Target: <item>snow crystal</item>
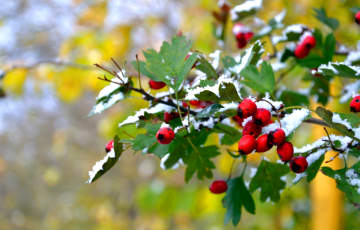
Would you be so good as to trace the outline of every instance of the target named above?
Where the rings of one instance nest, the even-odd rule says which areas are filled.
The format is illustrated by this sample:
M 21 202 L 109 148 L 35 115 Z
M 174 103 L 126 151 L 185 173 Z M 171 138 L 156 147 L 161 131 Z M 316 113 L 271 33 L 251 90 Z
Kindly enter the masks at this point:
M 358 192 L 360 195 L 360 180 L 358 175 L 355 171 L 354 169 L 348 169 L 345 174 L 345 176 L 349 179 L 345 180 L 352 186 L 354 186 L 358 187 L 357 193 Z
M 101 160 L 97 162 L 96 163 L 92 168 L 92 171 L 89 171 L 89 173 L 90 179 L 86 182 L 90 184 L 91 183 L 98 172 L 98 171 L 103 170 L 103 166 L 108 160 L 108 158 L 115 158 L 115 152 L 113 147 L 110 152 L 108 152 L 106 156 Z
M 235 35 L 240 34 L 238 33 L 243 33 L 252 32 L 252 30 L 248 27 L 242 24 L 235 24 L 232 29 L 232 33 Z
M 346 129 L 350 129 L 348 130 L 352 129 L 352 127 L 348 121 L 347 123 L 347 119 L 343 120 L 341 118 L 339 114 L 333 113 L 332 120 L 332 122 L 337 123 L 338 123 L 342 124 L 348 128 Z
M 333 64 L 335 63 L 329 62 L 327 65 L 325 64 L 320 65 L 319 69 L 318 67 L 318 72 L 322 74 L 323 74 L 325 73 L 321 70 L 324 69 L 330 70 L 336 75 L 340 74 L 339 73 L 333 66 L 332 64 Z M 314 74 L 313 71 L 312 74 Z
M 169 152 L 168 154 L 167 154 L 163 157 L 161 158 L 160 163 L 160 167 L 164 170 L 166 170 L 165 163 L 168 158 L 169 158 L 170 154 Z M 183 165 L 183 162 L 181 158 L 180 158 L 178 162 L 174 164 L 174 165 L 170 168 L 174 170 L 179 168 L 180 165 Z
M 248 117 L 243 120 L 242 126 L 245 127 L 248 122 L 251 121 L 252 121 L 252 116 Z
M 251 167 L 250 169 L 250 173 L 249 177 L 252 178 L 256 175 L 257 171 L 257 168 Z
M 334 177 L 334 179 L 339 180 L 342 178 L 337 174 L 335 174 Z
M 240 5 L 235 6 L 235 7 L 230 11 L 232 20 L 235 21 L 239 18 L 238 17 L 237 13 L 247 12 L 251 12 L 253 10 L 258 11 L 262 5 L 262 0 L 255 0 L 251 1 L 249 0 Z
M 342 94 L 342 95 L 339 102 L 341 103 L 345 103 L 351 98 L 353 93 L 359 91 L 360 87 L 360 80 L 359 80 L 355 82 L 347 85 L 343 87 Z
M 164 122 L 163 122 L 160 128 L 169 128 L 170 126 L 170 125 Z
M 153 114 L 161 112 L 166 112 L 170 113 L 173 109 L 173 107 L 171 106 L 166 105 L 162 104 L 157 104 L 157 105 L 149 109 L 142 109 L 137 112 L 136 113 L 134 116 L 129 116 L 126 120 L 119 124 L 119 127 L 124 126 L 122 125 L 130 124 L 134 123 L 138 121 L 140 116 L 144 116 L 145 112 L 150 113 L 148 114 Z

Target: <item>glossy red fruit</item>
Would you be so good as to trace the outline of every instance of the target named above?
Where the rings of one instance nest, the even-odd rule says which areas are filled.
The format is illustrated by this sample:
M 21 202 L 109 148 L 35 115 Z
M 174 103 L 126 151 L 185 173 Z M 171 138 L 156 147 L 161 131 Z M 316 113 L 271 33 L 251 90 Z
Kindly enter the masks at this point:
M 200 105 L 201 101 L 192 100 L 194 101 L 189 101 L 190 104 L 196 106 Z
M 175 134 L 171 127 L 164 127 L 162 128 L 160 128 L 156 134 L 157 141 L 161 144 L 167 144 L 171 143 L 175 136 Z
M 283 144 L 285 142 L 286 138 L 285 132 L 281 129 L 279 128 L 272 131 L 268 134 L 268 140 L 270 144 L 277 146 Z
M 245 155 L 247 155 L 254 151 L 256 147 L 256 143 L 257 145 L 255 138 L 251 135 L 243 135 L 238 144 L 238 149 L 240 154 Z
M 308 163 L 305 157 L 301 156 L 299 156 L 291 159 L 290 164 L 290 168 L 293 172 L 298 174 L 304 172 L 308 167 Z
M 263 153 L 261 152 L 266 152 L 272 148 L 274 146 L 270 144 L 269 145 L 268 139 L 268 135 L 266 134 L 261 136 L 255 141 L 257 142 L 256 151 L 256 152 Z
M 244 35 L 246 41 L 249 42 L 253 36 L 255 34 L 252 32 L 246 32 Z
M 200 108 L 205 108 L 210 105 L 213 104 L 214 104 L 214 102 L 208 101 L 200 101 L 199 105 L 197 106 Z
M 360 95 L 356 96 L 355 96 L 350 103 L 350 111 L 357 113 L 355 112 L 360 112 Z
M 178 113 L 175 112 L 167 113 L 168 112 L 164 113 L 164 120 L 167 124 L 168 123 L 172 120 L 176 118 L 180 117 Z
M 255 122 L 251 121 L 248 121 L 245 126 L 242 133 L 244 137 L 244 135 L 251 135 L 255 137 L 253 138 L 256 138 L 261 134 L 262 128 L 259 126 L 253 123 Z
M 355 16 L 355 20 L 357 24 L 360 24 L 360 11 L 358 12 L 357 12 Z
M 157 82 L 151 79 L 150 78 L 149 83 L 150 88 L 157 90 L 162 88 L 166 86 L 167 85 L 163 82 Z
M 243 127 L 242 124 L 244 120 L 244 118 L 240 118 L 240 117 L 236 115 L 237 116 L 232 117 L 233 120 L 237 122 L 237 124 L 241 127 Z
M 299 44 L 295 49 L 294 53 L 295 57 L 300 58 L 298 59 L 306 58 L 304 57 L 308 56 L 309 52 L 310 52 L 310 48 L 309 48 L 304 44 Z
M 271 118 L 271 114 L 267 109 L 261 108 L 259 109 L 257 109 L 255 114 L 254 114 L 252 118 L 254 123 L 259 126 L 261 127 L 265 126 L 270 122 Z
M 105 149 L 106 153 L 110 152 L 113 147 L 113 145 L 114 141 L 112 140 L 110 141 L 106 144 L 106 145 Z
M 187 54 L 186 58 L 184 59 L 187 60 L 188 58 L 189 56 L 190 58 L 191 54 Z M 196 65 L 196 60 L 195 63 L 193 65 L 191 69 L 193 69 Z
M 311 36 L 306 36 L 303 41 L 303 43 L 307 48 L 311 49 L 315 47 L 316 45 L 316 41 L 315 37 Z
M 210 191 L 215 194 L 220 194 L 226 192 L 228 187 L 226 181 L 222 180 L 217 180 L 213 182 L 209 187 Z
M 286 162 L 290 161 L 293 157 L 294 149 L 292 143 L 288 142 L 284 142 L 284 143 L 278 146 L 277 149 L 277 153 L 281 161 Z
M 257 109 L 257 107 L 255 103 L 250 99 L 244 99 L 239 105 L 237 109 L 237 115 L 241 118 L 246 118 L 252 116 L 256 113 Z
M 246 34 L 240 33 L 237 36 L 236 34 L 237 46 L 240 49 L 244 48 L 247 44 L 247 41 L 245 35 Z

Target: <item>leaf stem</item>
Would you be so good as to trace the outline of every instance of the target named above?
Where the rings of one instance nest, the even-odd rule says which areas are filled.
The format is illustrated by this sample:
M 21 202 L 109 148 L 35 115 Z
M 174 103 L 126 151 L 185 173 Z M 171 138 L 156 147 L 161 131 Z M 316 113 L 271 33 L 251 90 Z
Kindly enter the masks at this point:
M 199 153 L 197 149 L 191 141 L 189 137 L 186 137 L 190 145 L 191 145 L 195 152 L 199 154 Z

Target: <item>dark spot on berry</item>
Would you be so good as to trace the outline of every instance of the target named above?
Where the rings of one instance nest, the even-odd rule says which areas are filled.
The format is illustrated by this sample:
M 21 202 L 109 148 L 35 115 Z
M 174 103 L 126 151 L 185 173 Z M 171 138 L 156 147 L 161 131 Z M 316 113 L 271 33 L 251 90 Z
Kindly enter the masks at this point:
M 237 115 L 241 118 L 243 118 L 243 110 L 240 108 L 238 108 L 237 111 Z
M 301 166 L 293 162 L 291 165 L 291 168 L 293 172 L 298 173 L 300 172 L 301 168 Z
M 171 129 L 169 128 L 166 129 L 169 131 L 171 131 Z
M 105 149 L 106 153 L 110 152 L 110 150 L 106 148 Z
M 254 124 L 255 124 L 259 126 L 263 126 L 263 124 L 261 120 L 262 119 L 254 119 Z
M 311 43 L 310 45 L 309 43 L 305 45 L 306 47 L 310 49 L 311 47 Z
M 281 161 L 282 159 L 282 155 L 278 154 L 278 155 L 280 159 Z
M 165 141 L 165 137 L 164 134 L 158 134 L 158 135 L 157 139 L 161 142 Z
M 359 99 L 356 99 L 355 102 L 359 102 Z

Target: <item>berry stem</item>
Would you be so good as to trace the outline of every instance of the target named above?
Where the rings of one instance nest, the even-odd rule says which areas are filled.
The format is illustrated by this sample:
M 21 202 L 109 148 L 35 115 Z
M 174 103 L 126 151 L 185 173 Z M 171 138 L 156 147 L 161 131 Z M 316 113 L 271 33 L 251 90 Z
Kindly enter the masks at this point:
M 183 120 L 180 108 L 179 103 L 178 94 L 177 90 L 175 96 L 176 94 L 176 102 L 178 103 L 176 103 L 178 111 L 181 121 L 183 121 Z M 189 124 L 190 126 L 190 123 Z
M 245 163 L 244 168 L 240 177 L 243 177 L 244 174 L 247 166 L 247 162 L 245 157 L 244 156 L 243 161 L 245 161 Z
M 291 107 L 286 107 L 282 109 L 281 109 L 277 112 L 282 112 L 282 111 L 290 109 L 299 108 L 306 109 L 312 112 L 316 113 L 316 111 L 312 109 L 302 106 L 289 106 Z
M 142 89 L 140 75 L 140 70 L 139 65 L 138 54 L 135 55 L 137 60 L 138 71 L 139 85 L 140 89 Z
M 234 158 L 234 159 L 231 166 L 229 176 L 227 180 L 227 183 L 231 178 L 233 168 L 236 158 Z

